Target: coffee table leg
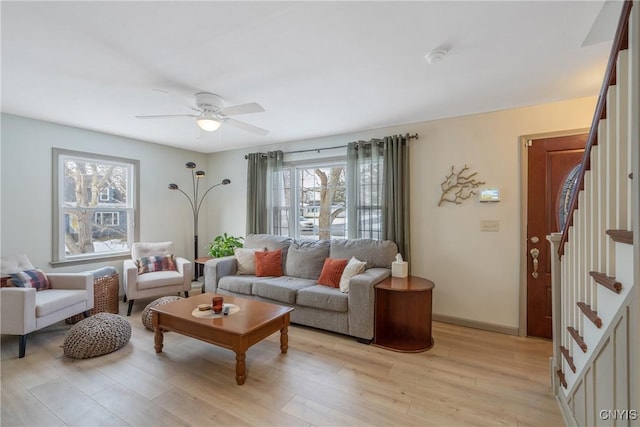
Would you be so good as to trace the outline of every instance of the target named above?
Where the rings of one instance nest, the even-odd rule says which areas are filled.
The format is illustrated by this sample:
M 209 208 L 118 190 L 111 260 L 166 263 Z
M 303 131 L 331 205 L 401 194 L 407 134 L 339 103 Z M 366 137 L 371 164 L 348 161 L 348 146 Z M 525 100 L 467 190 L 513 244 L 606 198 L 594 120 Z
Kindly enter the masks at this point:
M 155 333 L 154 338 L 155 346 L 154 346 L 156 353 L 161 353 L 163 348 L 163 332 L 161 328 L 157 327 L 155 327 Z
M 246 365 L 245 361 L 246 357 L 246 353 L 236 353 L 236 380 L 238 385 L 243 385 L 245 381 L 246 377 Z
M 152 324 L 154 331 L 154 341 L 155 345 L 154 346 L 156 353 L 161 353 L 163 348 L 163 332 L 159 325 L 159 313 L 155 311 L 152 311 Z
M 281 352 L 282 354 L 286 354 L 288 349 L 288 326 L 286 325 L 281 329 L 280 334 L 280 346 Z

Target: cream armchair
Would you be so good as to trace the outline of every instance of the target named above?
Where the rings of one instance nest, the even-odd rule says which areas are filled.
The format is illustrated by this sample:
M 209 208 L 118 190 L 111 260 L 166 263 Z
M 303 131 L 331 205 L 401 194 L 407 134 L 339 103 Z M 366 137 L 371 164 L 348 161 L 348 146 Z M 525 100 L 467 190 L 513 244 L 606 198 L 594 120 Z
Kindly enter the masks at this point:
M 38 291 L 34 288 L 12 287 L 4 287 L 0 289 L 1 306 L 0 310 L 1 324 L 0 328 L 2 334 L 19 335 L 19 359 L 25 356 L 27 336 L 30 332 L 37 330 L 83 312 L 86 318 L 94 305 L 94 296 L 93 277 L 91 273 L 86 273 L 45 273 L 53 289 Z M 34 269 L 26 255 L 16 255 L 0 258 L 0 269 L 3 276 Z
M 124 302 L 129 301 L 127 316 L 131 315 L 134 299 L 166 295 L 184 291 L 186 298 L 191 287 L 192 269 L 191 262 L 181 257 L 175 257 L 175 264 L 176 270 L 145 272 L 147 273 L 139 274 L 138 260 L 144 257 L 175 255 L 174 242 L 147 243 L 137 242 L 132 245 L 131 254 L 132 259 L 124 260 Z

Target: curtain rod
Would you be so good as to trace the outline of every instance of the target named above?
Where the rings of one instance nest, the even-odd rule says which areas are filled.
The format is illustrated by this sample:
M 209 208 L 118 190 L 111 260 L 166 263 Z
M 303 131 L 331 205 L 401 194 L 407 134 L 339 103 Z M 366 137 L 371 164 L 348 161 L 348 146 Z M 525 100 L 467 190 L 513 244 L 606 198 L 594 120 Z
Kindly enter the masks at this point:
M 346 148 L 348 145 L 339 145 L 341 146 L 326 147 L 314 149 L 308 149 L 291 151 L 283 152 L 283 154 L 293 154 L 309 152 L 319 152 L 325 150 L 329 150 L 342 148 Z M 368 143 L 381 142 L 382 139 L 377 138 L 373 138 L 368 141 L 358 141 L 361 142 Z M 416 133 L 412 135 L 408 134 L 406 136 L 408 140 L 414 139 L 418 139 L 419 135 Z M 248 160 L 248 155 L 245 155 L 244 158 Z M 262 154 L 263 158 L 267 156 L 267 154 Z

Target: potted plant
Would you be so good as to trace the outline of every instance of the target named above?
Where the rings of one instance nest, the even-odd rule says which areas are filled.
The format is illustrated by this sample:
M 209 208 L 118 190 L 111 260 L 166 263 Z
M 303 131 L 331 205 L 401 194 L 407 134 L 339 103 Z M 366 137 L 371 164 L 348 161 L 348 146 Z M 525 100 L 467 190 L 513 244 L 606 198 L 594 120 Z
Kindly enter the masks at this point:
M 244 240 L 244 237 L 239 237 L 229 236 L 226 232 L 222 235 L 216 236 L 209 246 L 209 255 L 216 258 L 221 257 L 227 256 L 234 255 L 235 248 L 242 248 L 243 246 L 242 240 Z

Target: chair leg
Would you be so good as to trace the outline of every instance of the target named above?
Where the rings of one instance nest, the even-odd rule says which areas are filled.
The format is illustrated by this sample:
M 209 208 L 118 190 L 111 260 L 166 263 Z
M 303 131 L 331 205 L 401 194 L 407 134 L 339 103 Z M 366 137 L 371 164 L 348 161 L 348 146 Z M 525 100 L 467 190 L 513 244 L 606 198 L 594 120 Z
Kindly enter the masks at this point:
M 188 291 L 184 291 L 185 297 L 188 298 L 189 296 L 189 292 Z
M 125 293 L 123 297 L 123 302 L 127 303 L 125 302 L 127 302 L 127 297 Z
M 129 303 L 127 312 L 127 316 L 130 316 L 133 306 L 134 300 L 129 300 Z
M 27 335 L 26 334 L 24 335 L 20 335 L 19 338 L 19 358 L 24 358 L 26 350 Z

